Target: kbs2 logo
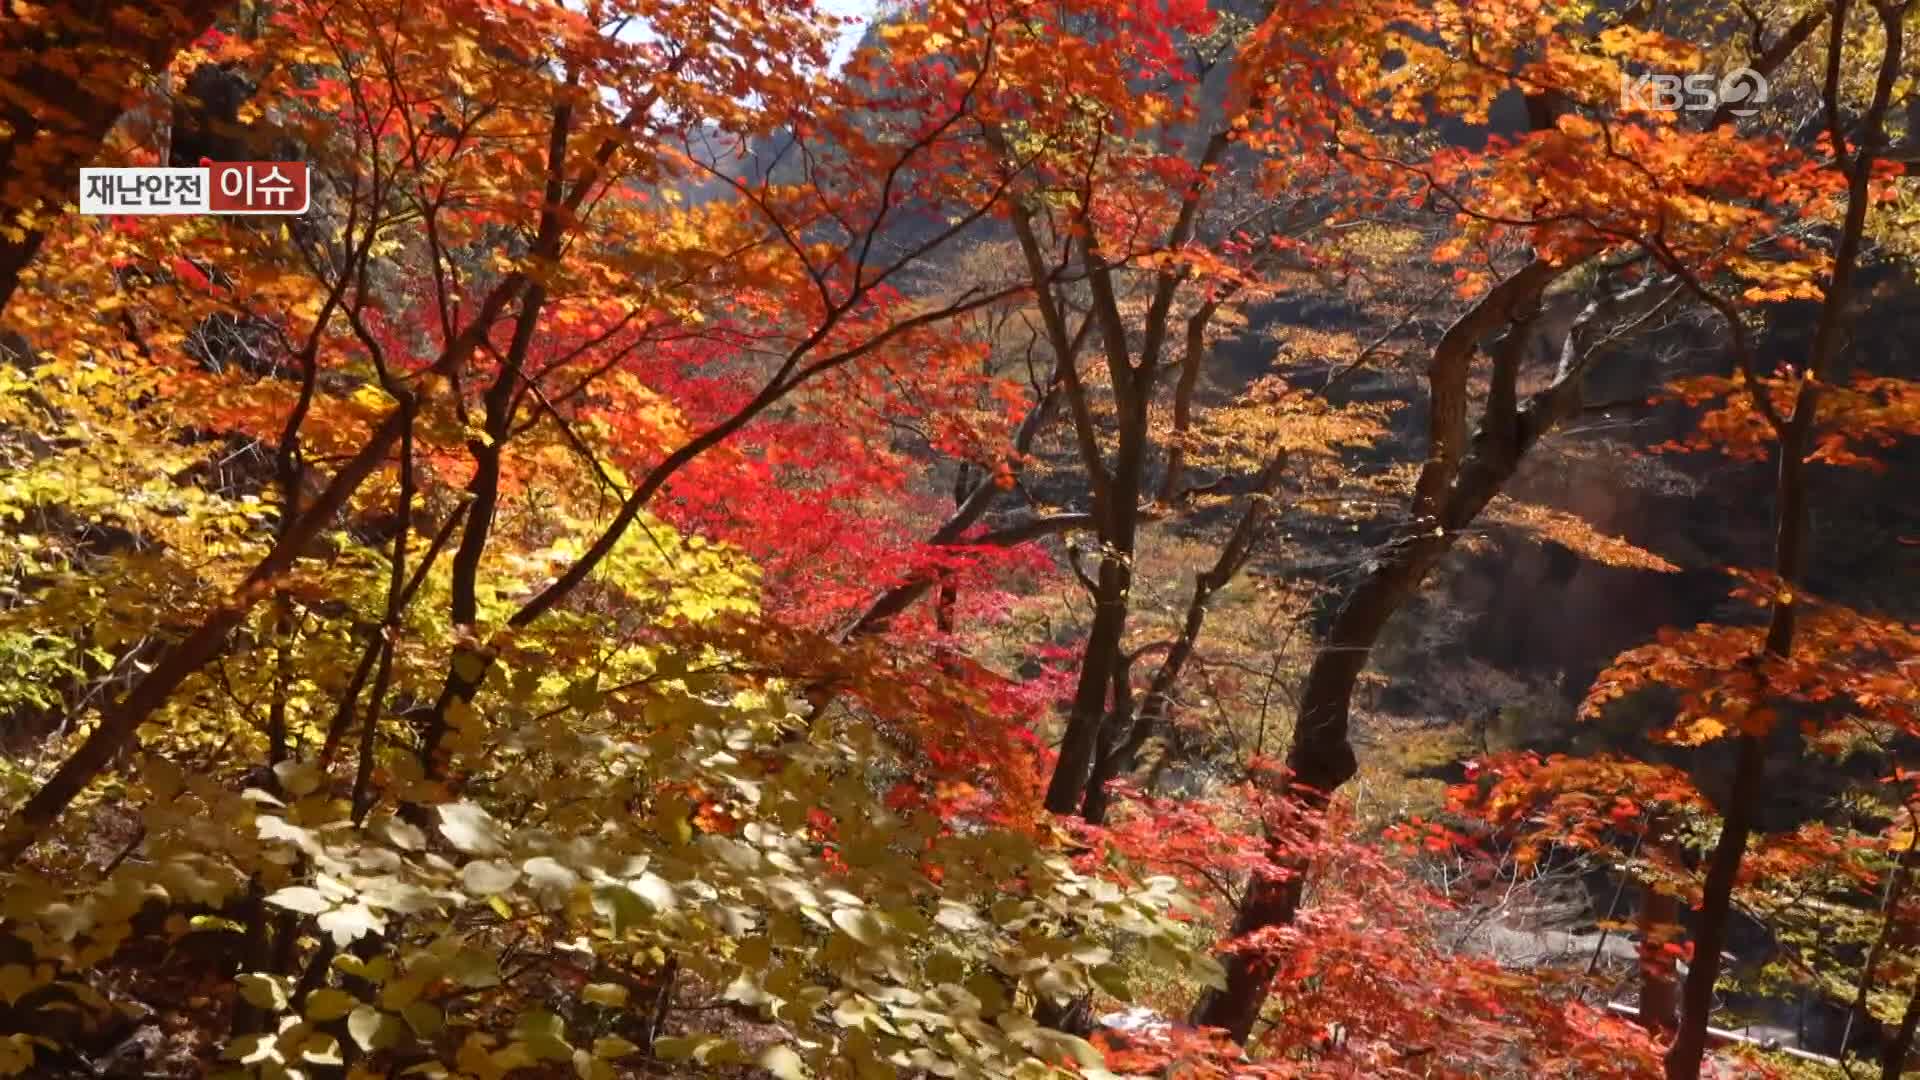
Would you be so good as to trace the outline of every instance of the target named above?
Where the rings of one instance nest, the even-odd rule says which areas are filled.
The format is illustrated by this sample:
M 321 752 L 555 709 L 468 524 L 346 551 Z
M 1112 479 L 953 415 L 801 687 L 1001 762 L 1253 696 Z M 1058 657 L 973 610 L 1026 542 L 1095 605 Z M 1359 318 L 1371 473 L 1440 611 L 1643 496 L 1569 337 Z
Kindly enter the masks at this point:
M 1623 111 L 1711 111 L 1724 108 L 1734 117 L 1751 116 L 1769 100 L 1770 88 L 1764 76 L 1750 68 L 1741 67 L 1719 77 L 1706 73 L 1696 73 L 1684 76 L 1673 74 L 1651 74 L 1622 78 L 1620 106 Z

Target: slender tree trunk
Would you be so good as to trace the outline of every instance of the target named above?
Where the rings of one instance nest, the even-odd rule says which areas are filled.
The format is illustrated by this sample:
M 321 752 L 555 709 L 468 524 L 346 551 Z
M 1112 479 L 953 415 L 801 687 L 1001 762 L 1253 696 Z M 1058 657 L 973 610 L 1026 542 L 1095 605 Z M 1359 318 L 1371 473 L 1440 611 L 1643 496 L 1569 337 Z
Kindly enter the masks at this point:
M 1056 814 L 1073 814 L 1079 809 L 1093 769 L 1108 712 L 1108 696 L 1114 670 L 1121 661 L 1121 643 L 1126 626 L 1131 578 L 1131 544 L 1124 552 L 1114 551 L 1100 561 L 1093 620 L 1082 654 L 1075 694 L 1045 800 L 1045 807 Z
M 1188 319 L 1186 330 L 1186 340 L 1173 400 L 1172 430 L 1167 461 L 1157 496 L 1160 502 L 1170 504 L 1180 498 L 1186 460 L 1186 441 L 1191 428 L 1193 398 L 1197 388 L 1205 350 L 1205 330 L 1218 303 L 1210 301 Z
M 1302 800 L 1311 811 L 1325 810 L 1330 794 L 1352 777 L 1358 767 L 1347 736 L 1351 694 L 1384 627 L 1438 555 L 1427 540 L 1408 540 L 1341 600 L 1325 643 L 1317 653 L 1306 680 L 1289 763 Z M 1237 954 L 1226 960 L 1226 988 L 1205 992 L 1191 1015 L 1194 1025 L 1224 1028 L 1238 1042 L 1246 1042 L 1265 999 L 1273 968 L 1271 957 Z M 1285 874 L 1251 881 L 1230 933 L 1235 938 L 1265 927 L 1291 924 L 1303 894 L 1306 867 L 1297 864 L 1290 853 L 1275 853 Z
M 1129 664 L 1123 660 L 1114 674 L 1115 713 L 1103 734 L 1081 808 L 1083 819 L 1095 824 L 1104 823 L 1111 802 L 1106 784 L 1134 768 L 1138 752 L 1152 734 L 1168 722 L 1173 705 L 1173 692 L 1196 649 L 1212 596 L 1230 583 L 1251 558 L 1289 458 L 1284 449 L 1276 453 L 1257 478 L 1238 519 L 1211 566 L 1197 573 L 1179 636 L 1169 646 L 1137 711 L 1131 704 Z
M 1044 803 L 1053 813 L 1074 814 L 1080 809 L 1096 760 L 1108 711 L 1109 690 L 1117 667 L 1123 663 L 1121 651 L 1129 613 L 1146 452 L 1149 439 L 1148 418 L 1155 368 L 1150 357 L 1138 367 L 1129 366 L 1125 329 L 1112 325 L 1101 327 L 1114 378 L 1118 410 L 1118 450 L 1103 506 L 1096 511 L 1103 548 L 1096 582 L 1094 618 L 1085 647 L 1068 722 Z M 1098 270 L 1091 278 L 1097 294 L 1109 284 Z
M 1637 1018 L 1641 1025 L 1657 1035 L 1672 1031 L 1677 1026 L 1678 1002 L 1673 959 L 1661 946 L 1680 916 L 1678 901 L 1671 895 L 1646 886 L 1638 910 L 1640 991 Z
M 1535 262 L 1509 276 L 1451 326 L 1436 347 L 1430 370 L 1430 455 L 1416 486 L 1413 519 L 1337 607 L 1333 623 L 1307 674 L 1287 763 L 1307 821 L 1315 820 L 1333 795 L 1358 769 L 1348 732 L 1351 700 L 1358 678 L 1387 623 L 1459 536 L 1504 487 L 1537 441 L 1578 410 L 1585 376 L 1601 332 L 1616 318 L 1645 317 L 1675 295 L 1669 282 L 1648 280 L 1620 294 L 1593 301 L 1568 332 L 1554 380 L 1519 406 L 1515 388 L 1520 352 L 1535 324 L 1540 293 L 1566 269 Z M 1235 1040 L 1245 1042 L 1264 1002 L 1273 967 L 1270 958 L 1242 954 L 1228 958 L 1225 988 L 1204 993 L 1191 1015 L 1194 1024 L 1225 1028 Z M 1278 846 L 1273 854 L 1280 873 L 1251 881 L 1232 928 L 1233 937 L 1292 922 L 1301 900 L 1307 868 Z M 1467 439 L 1464 384 L 1480 341 L 1505 326 L 1507 333 L 1495 350 L 1490 396 L 1479 429 Z
M 468 488 L 471 499 L 461 539 L 451 563 L 450 618 L 457 632 L 474 635 L 478 616 L 478 589 L 480 565 L 497 509 L 503 449 L 501 435 L 486 444 L 473 443 L 475 474 Z M 476 694 L 481 680 L 474 672 L 476 665 L 482 672 L 488 659 L 478 654 L 479 641 L 469 638 L 456 646 L 456 654 L 438 700 L 421 727 L 417 754 L 424 774 L 429 780 L 441 776 L 446 763 L 440 747 L 447 730 L 449 712 L 455 701 L 470 702 Z
M 1773 606 L 1764 646 L 1765 659 L 1785 661 L 1794 649 L 1797 605 L 1791 590 L 1804 574 L 1809 538 L 1808 455 L 1814 445 L 1821 384 L 1839 360 L 1868 210 L 1869 185 L 1876 157 L 1885 144 L 1884 119 L 1902 63 L 1905 3 L 1875 7 L 1886 35 L 1872 100 L 1858 127 L 1859 141 L 1851 156 L 1839 110 L 1849 3 L 1837 0 L 1830 19 L 1824 97 L 1837 164 L 1848 181 L 1848 201 L 1810 355 L 1809 377 L 1802 382 L 1790 417 L 1780 420 L 1765 402 L 1766 387 L 1752 387 L 1757 406 L 1773 424 L 1778 438 L 1774 572 L 1785 588 Z M 1763 795 L 1767 737 L 1762 731 L 1738 737 L 1733 787 L 1723 811 L 1722 831 L 1710 858 L 1697 925 L 1693 960 L 1683 989 L 1680 1025 L 1665 1060 L 1667 1080 L 1698 1080 L 1736 879 Z M 1752 371 L 1754 358 L 1742 355 L 1741 363 Z
M 1734 776 L 1722 812 L 1721 831 L 1710 857 L 1693 942 L 1693 953 L 1682 992 L 1679 1026 L 1665 1060 L 1667 1080 L 1697 1080 L 1706 1047 L 1715 989 L 1732 912 L 1732 892 L 1762 801 L 1768 738 L 1761 734 L 1743 734 L 1737 738 Z M 1789 585 L 1798 580 L 1805 534 L 1805 440 L 1788 438 L 1781 447 L 1780 484 L 1780 527 L 1776 555 L 1776 571 Z M 1767 640 L 1767 652 L 1784 659 L 1792 650 L 1794 606 L 1791 601 L 1775 605 Z M 1803 394 L 1794 426 L 1804 417 L 1810 419 L 1814 395 Z
M 1107 785 L 1124 771 L 1130 771 L 1140 742 L 1131 737 L 1137 729 L 1146 730 L 1156 721 L 1145 715 L 1137 716 L 1129 684 L 1131 676 L 1127 664 L 1116 665 L 1113 682 L 1114 707 L 1103 728 L 1096 757 L 1080 809 L 1082 818 L 1092 824 L 1104 824 L 1112 800 Z M 1154 707 L 1154 696 L 1149 693 L 1147 702 L 1141 708 L 1142 713 Z
M 498 507 L 503 460 L 523 384 L 522 369 L 545 306 L 546 289 L 536 281 L 525 290 L 508 348 L 484 396 L 483 438 L 469 440 L 468 447 L 476 468 L 467 490 L 471 498 L 460 541 L 451 563 L 449 616 L 456 633 L 467 636 L 458 645 L 436 704 L 422 723 L 417 751 L 424 776 L 431 780 L 441 776 L 447 763 L 441 749 L 453 703 L 473 701 L 490 662 L 477 640 L 479 572 Z M 531 248 L 536 256 L 552 257 L 557 251 L 562 231 L 559 214 L 565 195 L 564 169 L 573 120 L 572 105 L 563 102 L 554 108 L 551 121 L 544 200 L 538 234 Z
M 97 726 L 45 784 L 11 816 L 0 836 L 0 868 L 10 865 L 54 822 L 69 803 L 103 770 L 146 718 L 167 701 L 182 682 L 227 649 L 227 636 L 243 622 L 254 606 L 269 594 L 277 577 L 291 567 L 310 541 L 328 524 L 347 499 L 388 456 L 410 419 L 404 410 L 395 410 L 363 449 L 338 472 L 323 493 L 295 521 L 233 596 L 165 653 L 119 702 L 104 710 Z
M 1698 1077 L 1706 1044 L 1715 988 L 1732 910 L 1731 898 L 1735 879 L 1752 831 L 1762 792 L 1767 739 L 1749 735 L 1737 739 L 1737 760 L 1732 789 L 1724 809 L 1721 832 L 1711 856 L 1693 943 L 1693 954 L 1681 996 L 1680 1026 L 1665 1061 L 1669 1080 Z

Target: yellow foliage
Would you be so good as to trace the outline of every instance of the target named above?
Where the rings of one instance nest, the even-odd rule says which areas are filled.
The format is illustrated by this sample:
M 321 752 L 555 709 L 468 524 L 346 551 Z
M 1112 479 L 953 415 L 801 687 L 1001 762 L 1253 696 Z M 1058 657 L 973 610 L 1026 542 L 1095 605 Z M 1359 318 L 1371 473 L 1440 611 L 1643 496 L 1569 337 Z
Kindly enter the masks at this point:
M 1536 539 L 1556 543 L 1584 557 L 1604 565 L 1663 573 L 1678 573 L 1680 568 L 1656 554 L 1620 538 L 1600 532 L 1581 518 L 1564 511 L 1501 496 L 1492 501 L 1484 513 L 1488 521 L 1510 527 Z

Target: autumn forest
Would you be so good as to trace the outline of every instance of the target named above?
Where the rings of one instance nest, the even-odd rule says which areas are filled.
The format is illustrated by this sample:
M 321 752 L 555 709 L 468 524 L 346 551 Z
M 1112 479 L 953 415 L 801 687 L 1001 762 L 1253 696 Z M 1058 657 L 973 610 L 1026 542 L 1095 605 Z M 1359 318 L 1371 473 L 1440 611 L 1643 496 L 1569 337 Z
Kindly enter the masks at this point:
M 348 1078 L 1572 1078 L 1897 1080 L 1920 1062 L 1920 181 L 1920 7 L 1907 0 L 190 0 L 0 2 L 0 1076 Z M 82 169 L 217 170 L 230 162 L 281 162 L 309 185 L 302 211 L 153 213 L 86 205 Z

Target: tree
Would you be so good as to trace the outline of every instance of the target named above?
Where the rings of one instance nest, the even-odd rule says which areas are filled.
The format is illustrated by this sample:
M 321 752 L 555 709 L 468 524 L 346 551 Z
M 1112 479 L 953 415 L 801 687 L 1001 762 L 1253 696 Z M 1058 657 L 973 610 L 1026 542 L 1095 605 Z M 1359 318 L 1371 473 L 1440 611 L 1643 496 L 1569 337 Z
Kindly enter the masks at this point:
M 1160 511 L 1147 509 L 1157 489 L 1179 503 L 1186 442 L 1193 437 L 1192 395 L 1223 308 L 1271 296 L 1284 279 L 1312 273 L 1321 257 L 1299 238 L 1328 221 L 1339 193 L 1311 148 L 1327 121 L 1314 94 L 1288 96 L 1326 70 L 1305 48 L 1308 39 L 1330 43 L 1349 27 L 1335 14 L 1297 24 L 1303 40 L 1279 45 L 1276 28 L 1300 12 L 1263 9 L 1253 20 L 1182 5 L 1142 24 L 1138 12 L 1091 10 L 1053 34 L 1091 47 L 1117 41 L 1123 49 L 1094 55 L 1100 67 L 1073 53 L 1032 69 L 1033 98 L 1065 111 L 1021 116 L 992 135 L 1003 156 L 1038 142 L 1037 172 L 1010 214 L 1068 422 L 1098 554 L 1092 572 L 1075 568 L 1093 609 L 1047 801 L 1054 812 L 1103 816 L 1106 783 L 1131 766 L 1141 743 L 1167 720 L 1173 690 L 1202 630 L 1209 599 L 1233 579 L 1253 555 L 1290 454 L 1365 439 L 1367 427 L 1288 435 L 1288 419 L 1269 406 L 1271 427 L 1249 438 L 1270 444 L 1253 452 L 1243 507 L 1210 568 L 1198 572 L 1184 616 L 1136 708 L 1131 665 L 1156 646 L 1126 647 L 1141 526 Z M 1156 433 L 1153 414 L 1174 374 L 1169 453 L 1157 485 L 1149 477 Z M 1226 86 L 1219 114 L 1200 107 L 1200 92 L 1210 84 Z M 1259 177 L 1250 191 L 1225 191 L 1225 179 L 1242 169 Z M 1099 362 L 1083 373 L 1081 355 L 1090 348 Z
M 1828 124 L 1825 137 L 1832 168 L 1844 180 L 1845 194 L 1809 355 L 1778 387 L 1768 381 L 1742 327 L 1742 312 L 1727 298 L 1708 299 L 1727 318 L 1735 364 L 1765 436 L 1775 443 L 1778 475 L 1774 499 L 1777 523 L 1773 565 L 1763 587 L 1771 591 L 1767 628 L 1756 649 L 1724 667 L 1713 688 L 1698 687 L 1696 702 L 1720 699 L 1713 711 L 1731 718 L 1737 753 L 1731 789 L 1722 805 L 1719 836 L 1709 860 L 1694 937 L 1694 960 L 1683 989 L 1680 1028 L 1667 1059 L 1668 1077 L 1698 1077 L 1735 885 L 1760 805 L 1771 729 L 1778 699 L 1808 699 L 1804 674 L 1783 680 L 1773 669 L 1793 662 L 1797 645 L 1821 660 L 1820 640 L 1832 625 L 1817 615 L 1803 628 L 1801 614 L 1809 602 L 1798 593 L 1809 556 L 1810 460 L 1852 460 L 1833 446 L 1823 455 L 1820 439 L 1823 384 L 1835 377 L 1864 240 L 1879 152 L 1887 141 L 1884 126 L 1902 56 L 1905 8 L 1897 5 L 1874 8 L 1880 39 L 1873 87 L 1858 123 L 1849 130 L 1840 120 L 1849 88 L 1842 84 L 1847 52 L 1856 32 L 1848 5 L 1839 5 L 1830 17 L 1821 99 Z M 1677 647 L 1727 635 L 1703 627 L 1696 637 L 1678 639 Z M 1901 634 L 1871 633 L 1871 641 L 1897 644 Z
M 1647 119 L 1591 116 L 1581 106 L 1599 101 L 1603 114 L 1631 62 L 1673 57 L 1674 42 L 1625 21 L 1602 31 L 1587 48 L 1588 26 L 1563 24 L 1531 60 L 1533 36 L 1503 37 L 1487 8 L 1435 13 L 1440 43 L 1388 35 L 1390 43 L 1423 61 L 1422 76 L 1392 88 L 1403 116 L 1420 97 L 1460 95 L 1483 111 L 1495 93 L 1519 89 L 1547 103 L 1524 139 L 1490 142 L 1488 156 L 1448 153 L 1423 166 L 1362 146 L 1352 151 L 1363 160 L 1411 175 L 1419 196 L 1445 202 L 1479 238 L 1521 229 L 1533 250 L 1516 269 L 1464 271 L 1462 292 L 1477 297 L 1435 344 L 1427 366 L 1429 443 L 1402 524 L 1366 574 L 1332 604 L 1333 618 L 1302 689 L 1289 760 L 1290 781 L 1309 801 L 1323 805 L 1358 769 L 1347 730 L 1353 688 L 1383 627 L 1506 483 L 1532 446 L 1580 408 L 1582 384 L 1609 339 L 1674 299 L 1682 281 L 1726 264 L 1727 253 L 1760 241 L 1773 217 L 1760 203 L 1801 166 L 1791 153 L 1775 160 L 1758 153 L 1714 115 L 1703 132 L 1675 123 L 1671 113 Z M 1639 279 L 1595 298 L 1551 350 L 1558 363 L 1546 386 L 1521 400 L 1517 378 L 1547 289 L 1581 266 Z M 1245 1038 L 1257 1016 L 1271 972 L 1250 956 L 1230 964 L 1228 988 L 1201 1001 L 1194 1020 Z M 1256 882 L 1233 924 L 1236 937 L 1291 922 L 1300 903 L 1304 876 Z M 1469 378 L 1476 356 L 1487 342 L 1493 365 L 1480 422 L 1469 435 Z M 1791 271 L 1748 266 L 1741 273 L 1791 277 Z
M 1508 969 L 1471 949 L 1483 894 L 1616 855 L 1634 878 L 1701 905 L 1697 951 L 1735 909 L 1765 920 L 1780 946 L 1760 982 L 1809 978 L 1856 1005 L 1851 1041 L 1898 1071 L 1915 1028 L 1911 837 L 1914 631 L 1897 613 L 1811 592 L 1784 570 L 1739 573 L 1735 598 L 1793 623 L 1789 648 L 1769 653 L 1766 628 L 1721 617 L 1617 656 L 1587 702 L 1655 689 L 1679 705 L 1662 742 L 1704 747 L 1791 714 L 1810 752 L 1875 762 L 1825 818 L 1732 839 L 1742 805 L 1667 761 L 1519 753 L 1476 760 L 1436 826 L 1401 796 L 1337 798 L 1357 768 L 1348 712 L 1372 649 L 1438 566 L 1490 521 L 1610 565 L 1671 573 L 1668 558 L 1510 493 L 1536 448 L 1584 414 L 1587 377 L 1686 318 L 1707 319 L 1735 362 L 1649 391 L 1706 411 L 1675 447 L 1790 459 L 1798 506 L 1819 466 L 1868 465 L 1916 424 L 1910 383 L 1844 369 L 1865 256 L 1898 251 L 1902 219 L 1881 144 L 1898 78 L 1849 78 L 1851 54 L 1899 68 L 1899 12 L 1797 11 L 1751 61 L 1801 96 L 1804 45 L 1829 26 L 1823 143 L 1763 115 L 1649 113 L 1619 95 L 1628 74 L 1696 63 L 1659 5 L 1615 17 L 1533 0 L 1463 5 L 978 0 L 887 7 L 843 66 L 830 63 L 837 24 L 809 3 L 347 1 L 246 6 L 231 20 L 58 22 L 71 6 L 8 7 L 8 139 L 13 239 L 0 404 L 0 1074 L 113 1073 L 156 1036 L 183 1069 L 278 1077 L 328 1073 L 893 1075 L 1642 1076 L 1657 1068 L 1657 1033 L 1613 1015 L 1578 971 Z M 314 176 L 314 209 L 297 218 L 59 217 L 64 169 L 180 160 L 224 146 L 303 160 Z M 1819 306 L 1819 370 L 1763 370 L 1760 320 L 1778 301 Z M 1711 962 L 1698 954 L 1668 1068 L 1698 1067 Z M 84 118 L 38 110 L 20 91 L 33 79 L 84 83 Z M 127 1038 L 131 1000 L 166 1015 L 165 1030 Z M 1397 378 L 1426 391 L 1406 409 L 1377 390 Z M 1643 959 L 1688 959 L 1650 926 Z M 174 112 L 173 132 L 116 114 Z
M 933 973 L 972 984 L 937 1015 L 1009 1016 L 1010 1036 L 971 1026 L 958 1058 L 991 1072 L 1088 1048 L 1014 1022 L 1017 995 L 1088 986 L 1088 950 L 1031 962 L 1017 929 L 995 943 L 967 890 L 1010 920 L 1051 919 L 1085 888 L 1072 873 L 1032 876 L 1045 859 L 1013 809 L 985 832 L 950 828 L 947 807 L 878 809 L 848 766 L 925 767 L 856 718 L 793 740 L 785 689 L 825 667 L 930 732 L 977 701 L 980 688 L 891 681 L 861 658 L 760 619 L 757 572 L 734 547 L 680 534 L 647 510 L 692 463 L 720 465 L 731 438 L 783 404 L 816 424 L 849 417 L 826 390 L 887 385 L 912 357 L 952 355 L 899 388 L 962 392 L 951 374 L 975 354 L 942 324 L 1015 295 L 1025 283 L 970 282 L 945 297 L 903 297 L 890 284 L 994 208 L 1007 186 L 972 168 L 973 88 L 997 69 L 996 46 L 864 58 L 868 79 L 823 80 L 824 30 L 804 6 L 591 8 L 344 5 L 280 10 L 251 42 L 210 41 L 257 83 L 252 106 L 312 154 L 323 210 L 285 230 L 206 221 L 62 222 L 9 316 L 32 344 L 32 379 L 7 383 L 30 472 L 13 491 L 20 513 L 59 510 L 74 527 L 13 545 L 49 571 L 9 613 L 12 633 L 57 645 L 36 676 L 85 651 L 79 688 L 105 674 L 120 692 L 55 695 L 76 746 L 10 815 L 8 929 L 28 945 L 29 994 L 52 1001 L 54 971 L 91 971 L 128 935 L 148 883 L 242 934 L 231 1059 L 271 1070 L 389 1051 L 407 1032 L 472 1070 L 554 1056 L 600 1071 L 635 1041 L 574 1046 L 543 1005 L 512 993 L 518 1028 L 438 1047 L 446 993 L 498 960 L 505 937 L 473 956 L 442 947 L 475 909 L 596 924 L 617 946 L 587 972 L 603 1005 L 638 977 L 670 1007 L 677 973 L 830 1034 L 820 1060 L 879 1062 L 926 1046 L 869 1028 L 922 999 L 882 1001 L 858 987 L 904 974 L 906 941 L 933 932 L 924 908 L 955 938 Z M 66 840 L 112 824 L 97 781 L 120 761 L 138 786 L 135 848 L 98 877 Z M 1152 883 L 1081 929 L 1184 940 L 1166 883 Z M 113 518 L 134 540 L 125 551 L 89 551 L 85 534 L 110 513 L 104 483 L 71 497 L 79 475 L 166 492 Z M 726 1061 L 720 1039 L 664 1036 L 644 1033 L 653 1053 Z M 757 911 L 749 951 L 722 958 L 701 935 Z M 929 205 L 966 208 L 902 248 L 891 230 Z M 589 838 L 597 824 L 637 812 L 657 825 L 611 847 Z M 15 1028 L 9 1067 L 70 1049 Z M 44 923 L 46 896 L 66 895 L 81 941 Z M 690 741 L 713 750 L 667 770 L 639 764 Z M 144 591 L 179 605 L 162 619 L 127 599 Z M 71 422 L 98 424 L 93 446 L 59 435 Z M 1025 781 L 1017 750 L 995 755 L 1009 781 Z M 536 804 L 560 810 L 542 826 L 523 817 Z M 769 1067 L 798 1069 L 795 1051 L 778 1049 Z
M 0 311 L 4 311 L 27 264 L 33 259 L 61 205 L 77 197 L 80 169 L 92 159 L 143 80 L 167 68 L 181 48 L 207 30 L 225 5 L 207 0 L 184 0 L 156 5 L 93 1 L 39 5 L 19 12 L 10 4 L 0 27 L 0 51 L 8 57 L 0 77 L 7 99 L 0 138 Z

